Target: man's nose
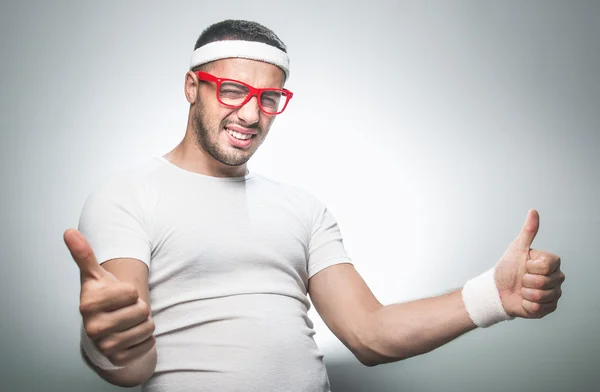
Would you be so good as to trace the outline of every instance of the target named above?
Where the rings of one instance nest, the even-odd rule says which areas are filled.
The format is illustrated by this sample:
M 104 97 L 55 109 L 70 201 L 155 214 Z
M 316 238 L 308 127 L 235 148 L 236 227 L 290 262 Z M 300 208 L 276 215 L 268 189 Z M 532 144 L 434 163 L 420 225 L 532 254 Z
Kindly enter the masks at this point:
M 258 98 L 254 95 L 248 102 L 237 110 L 237 115 L 240 120 L 247 124 L 253 124 L 258 122 L 259 117 L 260 113 L 260 109 L 258 103 Z

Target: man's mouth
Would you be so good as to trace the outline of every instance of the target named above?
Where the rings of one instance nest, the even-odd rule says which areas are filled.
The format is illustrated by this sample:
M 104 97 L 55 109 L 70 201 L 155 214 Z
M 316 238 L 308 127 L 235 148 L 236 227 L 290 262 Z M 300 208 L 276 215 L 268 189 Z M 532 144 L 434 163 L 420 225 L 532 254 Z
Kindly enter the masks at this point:
M 247 140 L 253 137 L 255 135 L 253 134 L 247 134 L 231 130 L 232 129 L 225 128 L 225 129 L 229 134 L 231 136 L 239 140 Z
M 257 130 L 240 127 L 234 124 L 229 124 L 223 128 L 229 136 L 229 143 L 235 147 L 244 149 L 249 147 L 252 143 L 252 138 L 257 135 L 258 131 Z

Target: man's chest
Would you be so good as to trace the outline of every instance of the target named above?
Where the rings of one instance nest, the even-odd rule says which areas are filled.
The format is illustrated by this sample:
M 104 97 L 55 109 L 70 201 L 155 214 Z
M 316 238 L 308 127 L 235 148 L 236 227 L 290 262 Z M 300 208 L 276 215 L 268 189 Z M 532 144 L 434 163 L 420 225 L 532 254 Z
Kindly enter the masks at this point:
M 152 247 L 151 268 L 156 271 L 169 271 L 170 278 L 198 279 L 202 281 L 204 277 L 221 281 L 235 278 L 241 275 L 259 278 L 269 276 L 273 271 L 305 281 L 307 266 L 307 251 L 311 233 L 310 219 L 302 211 L 285 200 L 262 198 L 247 194 L 236 197 L 208 198 L 195 202 L 191 200 L 165 200 L 156 208 L 150 224 Z M 178 207 L 177 202 L 183 203 Z

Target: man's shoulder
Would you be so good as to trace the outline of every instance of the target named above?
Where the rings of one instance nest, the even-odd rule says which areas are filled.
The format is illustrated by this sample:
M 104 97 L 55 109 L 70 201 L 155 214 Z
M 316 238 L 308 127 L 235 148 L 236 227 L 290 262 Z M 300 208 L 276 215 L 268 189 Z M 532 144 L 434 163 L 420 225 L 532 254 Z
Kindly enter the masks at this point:
M 254 173 L 253 175 L 254 179 L 260 186 L 278 190 L 279 191 L 285 193 L 306 194 L 308 192 L 300 186 L 283 180 L 271 178 L 259 173 Z
M 129 167 L 113 173 L 101 180 L 97 184 L 93 189 L 92 194 L 101 195 L 111 195 L 138 194 L 146 189 L 160 173 L 164 166 L 157 157 L 152 157 L 135 163 Z
M 306 187 L 298 184 L 292 183 L 282 180 L 269 178 L 261 174 L 256 174 L 255 172 L 254 176 L 263 187 L 268 188 L 268 191 L 286 198 L 292 198 L 310 205 L 319 204 L 320 200 Z

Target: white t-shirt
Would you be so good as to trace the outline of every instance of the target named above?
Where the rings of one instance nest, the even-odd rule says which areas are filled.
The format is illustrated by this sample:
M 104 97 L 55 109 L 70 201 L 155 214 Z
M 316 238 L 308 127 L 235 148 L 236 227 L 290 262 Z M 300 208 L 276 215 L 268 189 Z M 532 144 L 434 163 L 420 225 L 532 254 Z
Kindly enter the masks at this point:
M 193 391 L 328 392 L 329 384 L 322 353 L 315 344 L 313 325 L 307 314 L 310 304 L 307 298 L 308 279 L 321 270 L 334 264 L 351 262 L 345 250 L 337 223 L 326 207 L 310 194 L 298 188 L 272 181 L 254 173 L 239 178 L 216 178 L 180 169 L 161 156 L 142 166 L 114 177 L 93 192 L 83 208 L 79 228 L 89 241 L 100 263 L 115 258 L 136 258 L 148 265 L 151 307 L 154 321 L 158 361 L 155 373 L 142 387 L 145 392 Z

